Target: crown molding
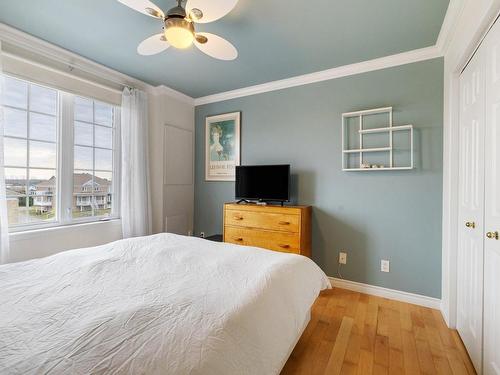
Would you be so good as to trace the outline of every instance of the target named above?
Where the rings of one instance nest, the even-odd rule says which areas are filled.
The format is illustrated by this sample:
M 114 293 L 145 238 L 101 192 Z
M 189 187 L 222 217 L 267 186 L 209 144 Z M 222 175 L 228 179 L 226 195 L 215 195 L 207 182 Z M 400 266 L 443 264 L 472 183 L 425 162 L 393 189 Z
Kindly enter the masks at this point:
M 431 59 L 444 56 L 453 35 L 458 19 L 464 8 L 464 0 L 450 0 L 440 32 L 435 45 L 428 47 L 357 63 L 338 67 L 321 71 L 247 87 L 197 98 L 194 100 L 195 106 L 198 106 L 273 91 L 339 78 L 383 69 Z
M 454 32 L 457 26 L 459 18 L 462 13 L 465 6 L 465 0 L 450 0 L 444 20 L 436 43 L 436 47 L 441 51 L 443 55 L 445 54 L 453 37 Z
M 193 105 L 194 99 L 182 93 L 163 85 L 156 87 L 137 79 L 93 61 L 24 32 L 0 22 L 0 41 L 59 64 L 63 65 L 65 70 L 60 72 L 78 79 L 88 80 L 77 75 L 76 73 L 81 72 L 108 82 L 112 87 L 110 89 L 116 90 L 116 86 L 125 86 L 138 88 L 154 95 L 163 94 L 176 99 Z M 39 64 L 35 60 L 33 64 Z M 53 69 L 49 65 L 48 69 Z
M 98 63 L 69 51 L 5 24 L 0 22 L 0 40 L 4 42 L 58 63 L 64 64 L 68 67 L 68 71 L 78 70 L 105 80 L 115 84 L 126 86 L 132 86 L 147 90 L 151 85 L 136 79 Z
M 442 52 L 435 46 L 424 48 L 379 58 L 325 70 L 261 84 L 220 93 L 198 98 L 194 100 L 195 106 L 198 106 L 211 103 L 273 91 L 320 82 L 378 70 L 431 59 L 443 56 Z
M 154 95 L 166 95 L 168 96 L 176 99 L 183 102 L 194 106 L 195 99 L 187 95 L 173 89 L 164 85 L 158 85 L 160 86 L 153 87 L 150 92 Z

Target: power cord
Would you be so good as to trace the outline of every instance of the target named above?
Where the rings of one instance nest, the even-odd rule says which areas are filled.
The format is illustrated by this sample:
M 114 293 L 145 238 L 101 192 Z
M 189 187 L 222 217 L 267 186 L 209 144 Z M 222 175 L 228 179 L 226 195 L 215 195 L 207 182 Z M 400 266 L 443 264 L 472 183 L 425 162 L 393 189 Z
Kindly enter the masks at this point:
M 341 273 L 341 267 L 342 265 L 339 261 L 338 264 L 337 274 L 340 279 L 344 279 Z M 339 255 L 340 257 L 340 254 Z

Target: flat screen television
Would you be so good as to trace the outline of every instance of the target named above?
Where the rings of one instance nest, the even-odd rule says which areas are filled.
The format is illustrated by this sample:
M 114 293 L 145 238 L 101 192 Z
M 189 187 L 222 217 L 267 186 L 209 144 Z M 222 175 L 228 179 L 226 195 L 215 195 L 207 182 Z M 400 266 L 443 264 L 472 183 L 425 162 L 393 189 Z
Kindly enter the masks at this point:
M 277 201 L 282 202 L 289 201 L 289 193 L 290 165 L 255 165 L 253 166 L 236 166 L 236 172 L 235 195 L 236 199 L 245 201 L 249 200 L 266 201 Z

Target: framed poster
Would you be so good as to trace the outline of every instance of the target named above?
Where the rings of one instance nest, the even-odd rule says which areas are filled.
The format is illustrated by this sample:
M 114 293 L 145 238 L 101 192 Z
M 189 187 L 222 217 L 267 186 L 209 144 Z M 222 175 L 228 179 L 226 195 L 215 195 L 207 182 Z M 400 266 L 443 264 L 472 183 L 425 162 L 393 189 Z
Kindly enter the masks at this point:
M 235 166 L 240 165 L 240 122 L 241 112 L 234 112 L 220 115 L 206 117 L 206 133 L 205 148 L 206 152 L 205 161 L 205 177 L 206 181 L 235 181 Z

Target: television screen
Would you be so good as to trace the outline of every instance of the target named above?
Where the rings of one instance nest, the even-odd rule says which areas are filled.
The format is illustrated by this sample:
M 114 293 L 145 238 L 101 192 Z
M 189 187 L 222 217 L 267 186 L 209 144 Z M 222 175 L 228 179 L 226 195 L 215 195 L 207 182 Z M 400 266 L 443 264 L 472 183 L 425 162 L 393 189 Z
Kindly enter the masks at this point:
M 235 193 L 236 199 L 258 200 L 267 201 L 289 201 L 289 189 L 290 165 L 260 165 L 258 166 L 236 166 L 236 176 Z

